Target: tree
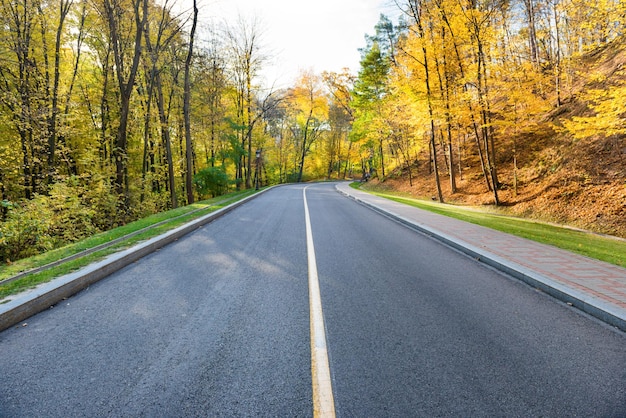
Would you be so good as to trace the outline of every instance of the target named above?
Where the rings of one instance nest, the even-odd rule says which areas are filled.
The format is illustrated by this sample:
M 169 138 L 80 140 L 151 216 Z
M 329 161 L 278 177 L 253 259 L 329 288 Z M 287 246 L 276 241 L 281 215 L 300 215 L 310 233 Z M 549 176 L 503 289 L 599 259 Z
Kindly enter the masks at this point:
M 498 180 L 495 143 L 491 123 L 491 114 L 489 94 L 488 57 L 486 51 L 488 46 L 489 34 L 491 29 L 492 17 L 495 11 L 501 9 L 503 0 L 488 0 L 484 2 L 474 1 L 462 9 L 471 38 L 474 49 L 475 64 L 475 86 L 478 99 L 480 114 L 480 130 L 485 153 L 485 161 L 490 177 L 495 204 L 499 205 L 498 189 L 500 184 Z
M 52 184 L 54 180 L 54 175 L 56 167 L 55 155 L 57 146 L 58 132 L 58 117 L 60 112 L 59 103 L 60 68 L 62 40 L 64 32 L 64 23 L 73 2 L 72 0 L 59 0 L 59 21 L 56 29 L 54 49 L 54 62 L 52 88 L 49 99 L 51 103 L 47 126 L 48 136 L 48 184 Z M 42 17 L 42 23 L 45 19 L 45 14 L 39 4 L 39 10 Z M 46 79 L 49 79 L 49 75 L 46 75 Z M 75 70 L 74 77 L 77 74 Z
M 128 124 L 130 109 L 131 97 L 138 72 L 141 57 L 143 32 L 146 25 L 148 14 L 148 0 L 132 0 L 133 24 L 132 39 L 124 38 L 124 26 L 130 23 L 122 20 L 126 13 L 123 13 L 124 7 L 120 0 L 103 0 L 104 16 L 108 25 L 111 47 L 113 54 L 120 98 L 120 110 L 115 147 L 112 154 L 115 161 L 116 172 L 115 181 L 115 189 L 120 199 L 120 208 L 124 211 L 129 210 L 128 179 L 128 157 L 127 153 L 128 137 Z M 131 53 L 132 60 L 129 68 L 126 55 Z M 132 52 L 128 49 L 132 46 Z
M 204 93 L 204 98 L 208 106 L 207 113 L 207 117 L 209 121 L 209 143 L 206 159 L 206 163 L 212 167 L 216 166 L 215 165 L 218 149 L 222 148 L 220 142 L 220 127 L 225 116 L 226 110 L 222 100 L 227 88 L 226 69 L 225 57 L 223 53 L 223 47 L 220 42 L 220 38 L 213 27 L 211 29 L 207 47 L 204 52 L 204 60 L 200 60 L 206 63 L 203 69 L 205 76 L 202 78 L 208 81 L 203 85 L 207 88 Z
M 193 146 L 191 134 L 190 103 L 191 96 L 190 87 L 190 76 L 191 64 L 193 56 L 193 45 L 197 22 L 198 10 L 196 0 L 193 0 L 193 21 L 189 41 L 189 46 L 187 56 L 185 62 L 184 89 L 184 106 L 183 108 L 185 127 L 186 161 L 186 181 L 187 201 L 188 205 L 194 203 L 193 182 Z
M 484 154 L 481 144 L 480 128 L 477 116 L 475 110 L 474 96 L 471 91 L 471 86 L 476 85 L 468 81 L 468 68 L 472 64 L 466 57 L 471 54 L 465 52 L 463 46 L 471 43 L 469 34 L 462 9 L 462 3 L 457 1 L 451 2 L 444 0 L 433 0 L 444 27 L 449 35 L 448 39 L 449 45 L 453 52 L 451 56 L 455 61 L 458 74 L 457 81 L 457 85 L 461 84 L 460 88 L 463 92 L 458 95 L 459 100 L 463 102 L 463 106 L 458 106 L 457 116 L 460 120 L 459 125 L 467 124 L 474 138 L 483 176 L 488 190 L 492 190 Z M 466 111 L 462 111 L 463 107 Z
M 256 77 L 265 59 L 261 52 L 259 23 L 255 20 L 246 21 L 240 16 L 237 27 L 226 27 L 226 36 L 229 42 L 230 56 L 230 72 L 235 89 L 235 101 L 237 110 L 236 123 L 239 127 L 241 148 L 246 153 L 238 155 L 236 176 L 238 188 L 244 180 L 246 189 L 251 187 L 252 131 L 254 118 L 253 113 L 253 81 Z
M 305 159 L 311 149 L 312 145 L 321 137 L 323 132 L 328 128 L 327 120 L 328 116 L 328 104 L 322 89 L 321 78 L 310 72 L 302 72 L 295 86 L 287 95 L 288 109 L 289 127 L 298 152 L 298 169 L 296 181 L 301 182 L 303 178 Z
M 35 79 L 40 73 L 35 66 L 38 61 L 32 55 L 40 51 L 39 45 L 34 45 L 33 32 L 36 23 L 37 5 L 26 0 L 16 2 L 2 1 L 3 33 L 3 38 L 8 40 L 8 49 L 14 57 L 14 62 L 4 60 L 0 69 L 3 80 L 2 87 L 2 98 L 4 106 L 10 111 L 12 123 L 19 136 L 19 141 L 21 149 L 22 179 L 22 185 L 25 197 L 30 200 L 39 190 L 43 173 L 42 161 L 46 161 L 43 151 L 44 147 L 44 136 L 41 130 L 43 124 L 38 115 L 47 113 L 38 109 L 37 86 L 42 84 Z
M 354 110 L 355 119 L 352 134 L 359 141 L 364 142 L 366 147 L 370 148 L 372 156 L 377 155 L 380 162 L 381 176 L 384 181 L 385 175 L 385 157 L 384 142 L 388 135 L 385 123 L 383 119 L 383 107 L 388 94 L 388 76 L 390 68 L 389 58 L 383 54 L 377 42 L 373 42 L 367 51 L 362 51 L 361 67 L 352 92 L 352 100 L 351 105 Z
M 169 109 L 164 96 L 163 74 L 168 64 L 164 55 L 171 49 L 171 45 L 178 37 L 181 27 L 171 14 L 171 9 L 166 1 L 161 11 L 157 26 L 157 31 L 154 42 L 152 39 L 151 24 L 146 25 L 145 40 L 147 55 L 145 72 L 147 79 L 147 99 L 148 104 L 145 117 L 146 117 L 145 138 L 149 137 L 148 124 L 150 117 L 150 104 L 155 96 L 160 124 L 160 133 L 165 152 L 165 161 L 167 168 L 167 182 L 170 198 L 170 204 L 172 208 L 178 207 L 172 149 L 169 120 Z M 148 141 L 146 140 L 144 146 L 146 147 L 144 153 L 144 178 L 147 170 L 147 151 Z
M 424 26 L 424 10 L 422 2 L 418 0 L 413 0 L 409 2 L 408 14 L 412 19 L 412 26 L 410 26 L 410 30 L 417 35 L 420 44 L 421 56 L 417 56 L 405 50 L 403 52 L 410 56 L 423 67 L 424 73 L 424 82 L 426 93 L 426 99 L 430 124 L 430 143 L 432 154 L 437 192 L 439 202 L 443 202 L 443 198 L 439 176 L 437 156 L 434 110 L 433 103 L 433 94 L 431 88 L 431 82 L 429 62 L 429 58 L 426 46 L 427 41 Z
M 523 0 L 523 4 L 524 6 L 527 19 L 528 31 L 528 35 L 530 55 L 530 60 L 537 68 L 539 65 L 539 49 L 537 39 L 537 27 L 536 23 L 537 15 L 537 5 L 535 0 Z
M 349 168 L 351 164 L 351 149 L 353 144 L 349 137 L 350 132 L 354 118 L 354 111 L 351 105 L 351 91 L 354 84 L 355 78 L 346 70 L 341 73 L 330 73 L 326 72 L 322 74 L 323 81 L 330 95 L 329 124 L 331 134 L 329 136 L 330 140 L 327 147 L 328 161 L 328 170 L 327 177 L 330 178 L 334 170 L 337 169 L 337 175 L 339 178 L 342 166 L 342 161 L 344 166 L 343 177 L 345 179 Z

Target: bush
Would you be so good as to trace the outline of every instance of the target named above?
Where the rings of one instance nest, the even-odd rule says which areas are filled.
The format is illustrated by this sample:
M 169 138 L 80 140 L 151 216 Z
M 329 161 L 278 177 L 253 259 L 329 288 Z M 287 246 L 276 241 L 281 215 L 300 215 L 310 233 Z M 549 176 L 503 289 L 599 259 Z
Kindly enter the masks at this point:
M 8 213 L 4 222 L 0 222 L 0 260 L 16 260 L 45 252 L 90 236 L 100 231 L 94 221 L 98 219 L 96 206 L 92 206 L 89 197 L 95 191 L 100 194 L 91 184 L 82 185 L 80 179 L 71 176 L 66 181 L 55 184 L 51 187 L 48 195 L 37 195 L 31 200 L 24 200 L 18 204 L 4 205 L 8 207 Z
M 97 229 L 102 231 L 111 229 L 120 225 L 123 223 L 123 215 L 118 213 L 118 197 L 114 191 L 110 181 L 104 177 L 99 177 L 93 176 L 88 179 L 81 179 L 81 184 L 77 194 L 80 196 L 81 204 L 92 211 L 92 223 Z
M 75 178 L 70 178 L 67 182 L 55 184 L 51 189 L 46 203 L 51 211 L 53 217 L 49 232 L 52 237 L 61 245 L 77 241 L 90 236 L 100 231 L 94 224 L 95 210 L 91 207 L 84 204 L 82 198 L 84 195 L 84 189 Z
M 209 194 L 213 197 L 219 196 L 225 194 L 228 190 L 229 184 L 230 182 L 228 176 L 221 167 L 207 167 L 194 175 L 194 184 L 198 193 L 203 196 Z
M 55 244 L 55 240 L 50 234 L 51 225 L 52 225 L 53 214 L 46 202 L 47 198 L 43 196 L 38 196 L 33 199 L 25 202 L 21 205 L 14 204 L 9 210 L 6 221 L 0 224 L 0 258 L 7 261 L 20 259 L 41 253 L 54 248 Z

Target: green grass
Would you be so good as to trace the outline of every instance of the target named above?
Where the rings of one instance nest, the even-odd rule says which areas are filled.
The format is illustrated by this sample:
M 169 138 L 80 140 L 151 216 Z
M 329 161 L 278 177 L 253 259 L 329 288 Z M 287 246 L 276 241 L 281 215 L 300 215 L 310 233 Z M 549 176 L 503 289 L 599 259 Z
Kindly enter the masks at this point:
M 101 259 L 111 254 L 168 231 L 209 213 L 215 211 L 255 193 L 254 191 L 243 191 L 207 200 L 183 207 L 160 213 L 132 222 L 128 224 L 96 235 L 76 243 L 32 257 L 17 261 L 9 265 L 0 265 L 0 280 L 14 276 L 21 272 L 38 268 L 112 241 L 122 237 L 121 241 L 95 252 L 41 271 L 27 275 L 17 280 L 0 285 L 0 299 L 12 295 L 76 270 Z M 144 229 L 146 230 L 124 240 L 123 237 L 137 232 Z
M 553 246 L 626 268 L 626 240 L 622 240 L 611 237 L 542 222 L 521 218 L 514 217 L 451 205 L 415 199 L 387 193 L 382 193 L 365 190 L 369 193 L 432 212 L 493 229 Z M 353 187 L 360 188 L 357 183 Z

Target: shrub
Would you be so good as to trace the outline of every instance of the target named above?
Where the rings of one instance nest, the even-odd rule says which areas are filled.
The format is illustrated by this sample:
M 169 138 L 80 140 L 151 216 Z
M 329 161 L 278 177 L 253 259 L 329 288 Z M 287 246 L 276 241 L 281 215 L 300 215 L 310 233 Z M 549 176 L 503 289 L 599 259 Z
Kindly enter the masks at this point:
M 97 198 L 92 200 L 94 193 L 103 197 L 105 206 L 108 193 L 102 193 L 103 190 L 88 184 L 81 184 L 81 178 L 71 177 L 65 181 L 54 184 L 50 189 L 48 195 L 36 195 L 32 200 L 25 200 L 17 204 L 3 205 L 9 207 L 5 222 L 0 222 L 0 260 L 15 260 L 35 255 L 74 242 L 92 235 L 100 231 L 94 221 L 98 219 L 97 212 L 99 206 L 91 204 L 98 201 L 101 206 L 103 201 Z
M 120 225 L 122 222 L 122 216 L 118 212 L 118 199 L 109 180 L 103 176 L 101 177 L 92 176 L 91 178 L 85 179 L 81 179 L 81 185 L 80 195 L 82 204 L 92 210 L 92 224 L 99 230 L 108 230 Z
M 48 207 L 45 196 L 37 196 L 29 201 L 25 201 L 21 205 L 15 204 L 9 210 L 6 221 L 0 224 L 0 259 L 8 261 L 28 257 L 55 248 L 55 240 L 50 234 L 53 216 L 53 212 Z
M 226 193 L 228 191 L 229 179 L 223 168 L 219 167 L 207 167 L 194 175 L 194 184 L 198 193 L 202 195 L 210 194 L 212 198 Z
M 54 184 L 51 190 L 46 202 L 53 215 L 50 227 L 49 234 L 61 245 L 74 242 L 99 232 L 99 230 L 93 223 L 95 215 L 95 210 L 91 207 L 83 203 L 84 189 L 75 178 L 70 178 L 67 182 Z

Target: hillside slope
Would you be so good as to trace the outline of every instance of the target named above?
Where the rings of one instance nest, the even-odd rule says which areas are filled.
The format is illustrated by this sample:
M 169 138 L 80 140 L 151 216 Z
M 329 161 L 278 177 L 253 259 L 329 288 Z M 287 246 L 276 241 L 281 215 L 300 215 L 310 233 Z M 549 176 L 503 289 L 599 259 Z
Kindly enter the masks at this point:
M 498 166 L 499 178 L 503 185 L 499 193 L 502 209 L 505 213 L 582 228 L 601 233 L 626 237 L 626 133 L 618 132 L 607 136 L 604 129 L 598 128 L 594 134 L 583 138 L 577 138 L 562 127 L 582 116 L 592 117 L 597 114 L 588 98 L 591 91 L 615 92 L 626 87 L 626 44 L 617 42 L 582 58 L 571 94 L 563 100 L 563 104 L 537 120 L 535 126 L 516 137 L 516 170 L 509 139 L 496 138 L 499 156 Z M 441 173 L 441 181 L 445 202 L 466 205 L 493 205 L 493 194 L 486 189 L 479 165 L 474 160 L 464 164 L 461 178 L 457 178 L 458 193 L 451 194 L 445 166 Z M 413 186 L 409 185 L 407 173 L 396 171 L 383 182 L 374 179 L 368 186 L 381 190 L 393 190 L 428 199 L 436 195 L 434 176 L 429 171 L 428 164 L 423 163 L 414 168 Z M 614 119 L 626 130 L 626 112 L 619 112 Z M 428 154 L 423 154 L 417 160 L 428 161 Z M 515 189 L 514 172 L 517 178 L 517 186 Z

